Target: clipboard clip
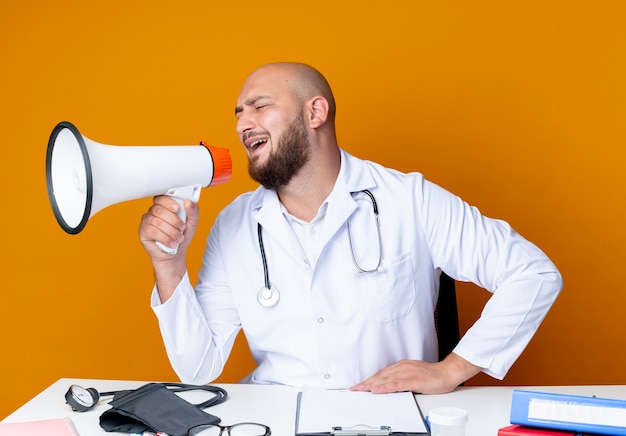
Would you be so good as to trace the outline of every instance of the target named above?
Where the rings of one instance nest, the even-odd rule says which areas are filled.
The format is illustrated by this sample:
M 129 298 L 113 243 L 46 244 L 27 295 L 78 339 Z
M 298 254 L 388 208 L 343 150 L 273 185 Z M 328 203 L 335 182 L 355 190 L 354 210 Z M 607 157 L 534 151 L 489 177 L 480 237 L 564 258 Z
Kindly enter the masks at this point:
M 391 433 L 391 427 L 387 426 L 373 427 L 361 424 L 350 427 L 340 427 L 342 426 L 332 428 L 331 435 L 338 436 L 389 436 Z

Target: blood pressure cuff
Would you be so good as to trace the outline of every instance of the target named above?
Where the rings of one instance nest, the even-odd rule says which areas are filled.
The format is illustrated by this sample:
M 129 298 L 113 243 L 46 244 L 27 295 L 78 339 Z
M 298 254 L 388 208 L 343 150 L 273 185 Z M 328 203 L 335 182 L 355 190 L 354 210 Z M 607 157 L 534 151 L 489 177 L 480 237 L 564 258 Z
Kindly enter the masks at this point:
M 185 400 L 161 383 L 149 383 L 135 390 L 117 392 L 110 404 L 112 408 L 104 412 L 100 417 L 100 425 L 106 432 L 140 433 L 146 431 L 167 433 L 172 436 L 186 436 L 189 428 L 201 424 L 216 424 L 220 422 L 220 418 L 205 412 L 199 407 Z

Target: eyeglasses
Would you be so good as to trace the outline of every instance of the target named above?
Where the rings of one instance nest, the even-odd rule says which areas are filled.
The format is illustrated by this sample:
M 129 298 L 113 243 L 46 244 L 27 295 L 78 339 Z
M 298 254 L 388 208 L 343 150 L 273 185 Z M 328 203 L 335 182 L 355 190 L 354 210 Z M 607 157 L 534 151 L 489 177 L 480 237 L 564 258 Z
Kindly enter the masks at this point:
M 262 424 L 245 422 L 243 423 L 238 423 L 230 426 L 226 426 L 207 424 L 198 425 L 193 427 L 188 430 L 187 436 L 268 436 L 272 435 L 269 427 Z

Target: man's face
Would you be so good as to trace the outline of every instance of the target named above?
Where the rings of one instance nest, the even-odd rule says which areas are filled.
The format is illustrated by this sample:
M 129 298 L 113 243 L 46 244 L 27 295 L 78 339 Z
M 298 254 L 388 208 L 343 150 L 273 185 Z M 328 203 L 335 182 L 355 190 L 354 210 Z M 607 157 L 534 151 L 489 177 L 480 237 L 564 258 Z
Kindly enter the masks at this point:
M 268 189 L 276 188 L 288 184 L 291 179 L 308 161 L 309 141 L 306 127 L 302 114 L 302 108 L 292 92 L 286 84 L 286 78 L 271 70 L 270 71 L 254 73 L 245 83 L 237 103 L 236 113 L 238 135 L 248 154 L 250 176 Z

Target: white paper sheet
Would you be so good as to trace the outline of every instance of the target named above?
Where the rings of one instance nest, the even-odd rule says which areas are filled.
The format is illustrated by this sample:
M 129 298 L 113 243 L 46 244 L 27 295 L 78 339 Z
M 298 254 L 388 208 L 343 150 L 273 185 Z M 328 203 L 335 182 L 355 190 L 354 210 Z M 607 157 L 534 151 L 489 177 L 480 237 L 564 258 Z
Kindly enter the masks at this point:
M 309 387 L 305 387 L 302 392 L 299 408 L 299 415 L 297 433 L 301 434 L 312 433 L 329 433 L 333 427 L 352 427 L 358 425 L 366 425 L 370 427 L 391 426 L 391 432 L 426 433 L 426 426 L 412 392 L 405 392 L 385 394 L 373 394 L 369 392 L 353 392 L 346 390 L 327 390 Z

